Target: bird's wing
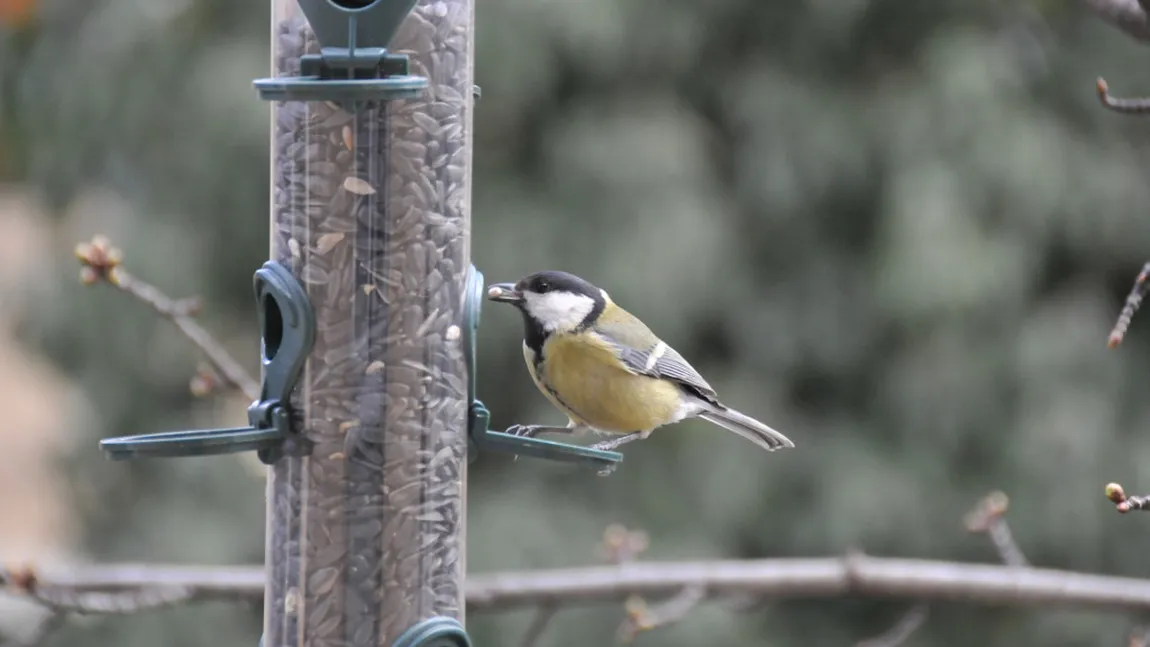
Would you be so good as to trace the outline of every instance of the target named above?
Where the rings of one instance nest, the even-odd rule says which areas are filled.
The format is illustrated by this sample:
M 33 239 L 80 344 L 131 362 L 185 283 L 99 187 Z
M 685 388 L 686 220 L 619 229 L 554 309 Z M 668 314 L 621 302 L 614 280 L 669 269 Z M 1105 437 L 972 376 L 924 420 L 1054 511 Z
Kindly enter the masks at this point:
M 620 360 L 628 369 L 637 374 L 676 382 L 691 392 L 705 400 L 717 404 L 716 392 L 697 371 L 676 351 L 664 342 L 658 340 L 653 346 L 643 349 L 639 349 L 622 341 L 611 333 L 610 328 L 597 328 L 595 332 L 614 348 Z

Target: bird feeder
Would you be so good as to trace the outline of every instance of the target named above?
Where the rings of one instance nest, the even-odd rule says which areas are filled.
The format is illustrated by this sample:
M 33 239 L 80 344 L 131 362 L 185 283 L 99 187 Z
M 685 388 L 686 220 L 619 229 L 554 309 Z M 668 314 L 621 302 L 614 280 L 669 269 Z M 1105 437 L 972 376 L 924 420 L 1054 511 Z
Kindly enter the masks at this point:
M 607 468 L 621 461 L 621 454 L 488 430 L 488 412 L 477 397 L 475 336 L 483 297 L 483 275 L 470 264 L 473 79 L 473 0 L 272 0 L 273 77 L 255 81 L 260 97 L 272 102 L 270 260 L 256 273 L 254 287 L 262 340 L 261 397 L 249 407 L 250 427 L 106 438 L 101 445 L 112 458 L 186 456 L 256 450 L 268 466 L 264 646 L 469 647 L 464 625 L 466 463 L 486 449 Z

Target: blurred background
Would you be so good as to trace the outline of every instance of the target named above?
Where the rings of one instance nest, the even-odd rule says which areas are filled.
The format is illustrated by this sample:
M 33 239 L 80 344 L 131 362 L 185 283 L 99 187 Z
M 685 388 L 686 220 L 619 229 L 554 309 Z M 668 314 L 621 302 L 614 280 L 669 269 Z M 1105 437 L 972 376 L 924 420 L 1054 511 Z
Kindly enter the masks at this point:
M 803 3 L 750 0 L 482 0 L 478 6 L 473 258 L 489 281 L 510 280 L 543 267 L 572 271 L 602 286 L 692 361 L 729 403 L 788 433 L 799 448 L 770 456 L 704 423 L 683 423 L 627 448 L 625 467 L 608 479 L 569 466 L 490 455 L 471 465 L 468 540 L 471 572 L 592 564 L 604 526 L 615 521 L 650 532 L 650 560 L 836 555 L 855 547 L 871 554 L 996 562 L 990 542 L 964 532 L 961 516 L 992 488 L 1011 496 L 1010 520 L 1020 545 L 1035 565 L 1150 577 L 1150 522 L 1119 516 L 1102 495 L 1106 481 L 1149 490 L 1150 321 L 1136 319 L 1126 344 L 1108 352 L 1106 334 L 1150 248 L 1150 134 L 1144 121 L 1107 112 L 1096 103 L 1094 79 L 1103 74 L 1117 95 L 1148 93 L 1145 48 L 1093 17 L 1074 0 L 811 0 Z M 0 0 L 0 403 L 0 560 L 44 564 L 113 560 L 232 564 L 263 563 L 263 475 L 235 457 L 110 464 L 95 446 L 105 436 L 243 423 L 246 403 L 239 395 L 194 399 L 187 388 L 199 357 L 171 324 L 112 288 L 80 286 L 72 245 L 105 232 L 125 251 L 127 268 L 175 297 L 204 296 L 204 323 L 254 372 L 259 349 L 249 277 L 267 255 L 268 110 L 250 84 L 269 69 L 269 3 L 222 0 Z M 909 603 L 847 600 L 777 603 L 737 616 L 710 605 L 640 641 L 659 645 L 848 645 L 890 627 Z M 1090 612 L 937 604 L 911 645 L 1119 645 L 1136 619 Z M 45 644 L 96 647 L 256 645 L 260 608 L 214 603 L 128 617 L 75 619 Z M 499 425 L 562 420 L 532 387 L 521 360 L 519 319 L 513 309 L 488 306 L 482 316 L 480 393 Z M 623 611 L 606 605 L 563 611 L 541 646 L 610 645 Z M 527 612 L 469 617 L 477 646 L 514 645 L 532 616 Z M 19 637 L 31 612 L 12 600 L 0 602 L 0 634 Z

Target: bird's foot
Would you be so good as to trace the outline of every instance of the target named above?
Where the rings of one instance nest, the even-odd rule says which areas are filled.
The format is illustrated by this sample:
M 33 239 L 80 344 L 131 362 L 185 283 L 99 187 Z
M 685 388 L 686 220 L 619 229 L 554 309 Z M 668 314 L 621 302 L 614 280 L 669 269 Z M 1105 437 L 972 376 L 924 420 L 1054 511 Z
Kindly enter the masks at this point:
M 633 432 L 618 436 L 609 440 L 591 445 L 592 448 L 603 451 L 612 451 L 622 445 L 636 440 L 645 439 L 650 435 L 650 431 L 640 431 L 638 432 Z
M 524 437 L 533 437 L 538 434 L 541 426 L 539 425 L 524 425 L 516 424 L 507 428 L 503 433 L 510 435 Z
M 534 438 L 543 433 L 563 433 L 567 434 L 572 433 L 574 429 L 567 427 L 559 427 L 544 425 L 523 425 L 517 424 L 509 427 L 502 433 L 521 437 Z

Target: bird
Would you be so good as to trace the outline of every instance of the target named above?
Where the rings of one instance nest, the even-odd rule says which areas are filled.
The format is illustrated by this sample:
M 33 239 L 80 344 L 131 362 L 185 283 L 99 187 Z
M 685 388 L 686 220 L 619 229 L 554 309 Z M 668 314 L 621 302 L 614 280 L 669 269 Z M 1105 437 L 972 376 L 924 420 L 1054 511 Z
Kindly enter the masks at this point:
M 524 327 L 523 354 L 531 379 L 547 399 L 569 419 L 565 427 L 546 425 L 513 425 L 505 433 L 531 438 L 544 433 L 580 433 L 591 431 L 610 439 L 591 445 L 597 450 L 614 450 L 624 444 L 649 437 L 656 428 L 697 417 L 730 431 L 768 451 L 794 447 L 794 443 L 785 435 L 755 419 L 723 404 L 710 384 L 673 348 L 654 334 L 647 325 L 615 303 L 604 290 L 579 277 L 563 271 L 547 270 L 530 274 L 513 283 L 495 283 L 487 287 L 488 300 L 513 305 L 521 314 Z

